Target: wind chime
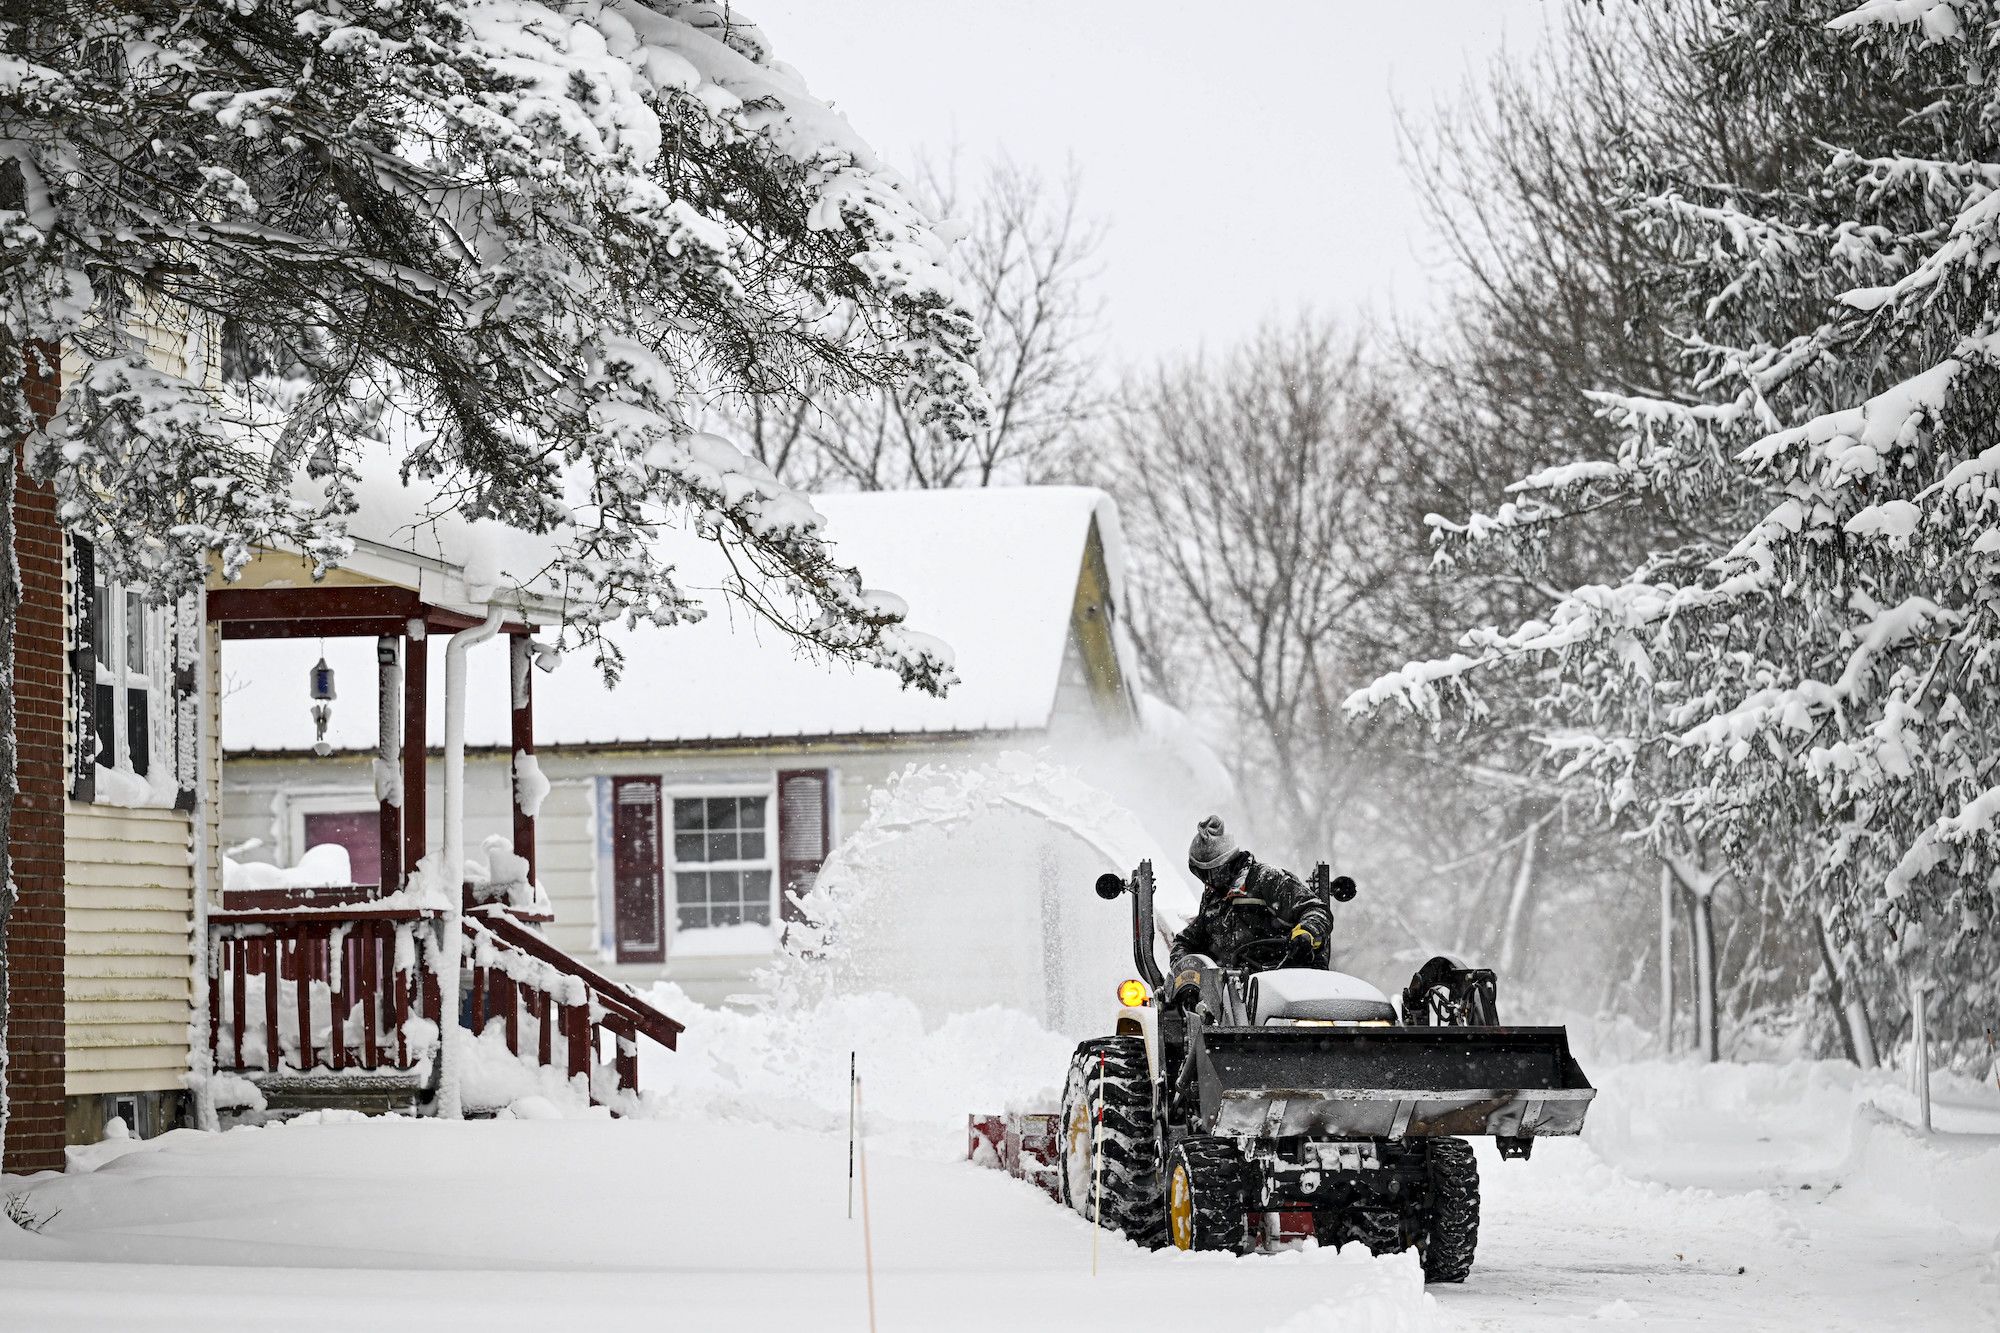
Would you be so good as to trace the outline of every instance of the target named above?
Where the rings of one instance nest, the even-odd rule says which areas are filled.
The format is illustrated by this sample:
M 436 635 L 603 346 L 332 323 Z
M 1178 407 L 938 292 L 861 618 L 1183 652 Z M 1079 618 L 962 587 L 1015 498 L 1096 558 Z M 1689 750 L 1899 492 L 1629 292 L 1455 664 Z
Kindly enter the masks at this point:
M 334 671 L 323 655 L 309 673 L 310 697 L 314 701 L 310 712 L 316 726 L 316 740 L 312 749 L 317 756 L 324 757 L 332 753 L 332 747 L 326 738 L 331 715 L 330 703 L 336 698 Z

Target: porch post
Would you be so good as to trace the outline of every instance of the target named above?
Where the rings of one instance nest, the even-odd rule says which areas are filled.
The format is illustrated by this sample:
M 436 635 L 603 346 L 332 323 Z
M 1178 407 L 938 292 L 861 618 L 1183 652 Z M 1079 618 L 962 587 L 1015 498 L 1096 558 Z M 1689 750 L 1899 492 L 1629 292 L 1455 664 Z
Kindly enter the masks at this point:
M 533 689 L 533 642 L 526 633 L 510 636 L 511 726 L 513 817 L 513 846 L 515 854 L 527 860 L 529 883 L 537 882 L 536 818 L 535 809 L 540 803 L 524 784 L 524 770 L 532 772 L 535 766 L 532 715 Z
M 399 636 L 387 635 L 378 638 L 378 748 L 375 766 L 375 787 L 378 800 L 380 890 L 385 895 L 401 888 L 403 859 L 402 814 L 403 695 L 401 668 L 401 644 Z
M 402 885 L 414 885 L 418 864 L 425 854 L 427 831 L 427 652 L 426 627 L 420 619 L 409 621 L 402 686 L 404 699 L 403 716 L 404 738 L 402 752 Z

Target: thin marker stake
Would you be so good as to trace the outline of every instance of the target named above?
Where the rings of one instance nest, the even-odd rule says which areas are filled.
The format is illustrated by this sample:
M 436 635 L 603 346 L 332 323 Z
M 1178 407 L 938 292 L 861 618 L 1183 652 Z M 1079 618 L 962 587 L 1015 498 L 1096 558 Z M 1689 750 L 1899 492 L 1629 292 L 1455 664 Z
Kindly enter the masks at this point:
M 1093 1131 L 1093 1162 L 1094 1184 L 1092 1271 L 1093 1278 L 1098 1272 L 1100 1240 L 1102 1228 L 1102 1139 L 1105 1098 L 1105 1054 L 1100 1052 L 1099 1098 L 1095 1113 L 1095 1123 Z
M 850 1097 L 847 1214 L 848 1220 L 853 1220 L 856 1161 L 856 1122 L 857 1076 L 855 1051 L 850 1051 Z
M 856 1130 L 859 1146 L 859 1176 L 864 1242 L 864 1257 L 870 1332 L 875 1333 L 877 1325 L 872 1262 L 872 1247 L 866 1166 L 865 1140 Z M 857 1127 L 861 1117 L 861 1086 L 857 1076 L 854 1083 L 854 1100 Z

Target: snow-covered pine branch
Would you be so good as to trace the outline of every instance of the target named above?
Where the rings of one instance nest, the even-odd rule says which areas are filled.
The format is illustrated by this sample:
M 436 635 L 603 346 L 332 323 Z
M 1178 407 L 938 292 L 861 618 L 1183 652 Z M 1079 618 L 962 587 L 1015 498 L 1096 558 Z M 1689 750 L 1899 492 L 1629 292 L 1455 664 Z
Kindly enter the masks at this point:
M 9 336 L 59 341 L 86 363 L 32 457 L 113 576 L 167 595 L 200 581 L 211 552 L 233 570 L 260 544 L 293 544 L 323 567 L 343 558 L 355 480 L 387 443 L 401 468 L 459 499 L 467 516 L 559 537 L 556 567 L 535 573 L 568 591 L 578 635 L 619 616 L 671 622 L 695 609 L 647 538 L 661 524 L 692 525 L 735 548 L 771 586 L 752 602 L 813 648 L 882 666 L 923 690 L 949 684 L 948 657 L 830 553 L 809 503 L 731 445 L 692 427 L 709 399 L 791 377 L 863 393 L 894 386 L 915 417 L 950 435 L 980 430 L 987 412 L 973 367 L 978 329 L 943 265 L 948 247 L 902 185 L 729 5 L 683 0 L 386 0 L 215 0 L 159 8 L 93 0 L 23 0 L 0 24 L 0 139 L 27 172 L 26 208 L 0 213 L 0 279 Z M 166 356 L 143 340 L 163 327 L 188 333 Z M 24 426 L 21 403 L 8 402 L 0 430 Z

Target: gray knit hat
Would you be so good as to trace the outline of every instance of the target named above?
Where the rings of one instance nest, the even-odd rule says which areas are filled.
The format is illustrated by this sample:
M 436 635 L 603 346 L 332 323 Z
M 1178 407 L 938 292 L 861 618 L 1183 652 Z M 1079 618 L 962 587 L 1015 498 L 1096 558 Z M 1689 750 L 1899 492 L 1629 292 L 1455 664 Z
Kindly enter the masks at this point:
M 1233 837 L 1228 834 L 1220 817 L 1212 815 L 1200 821 L 1189 849 L 1189 865 L 1198 871 L 1207 871 L 1223 865 L 1236 855 L 1239 849 Z

